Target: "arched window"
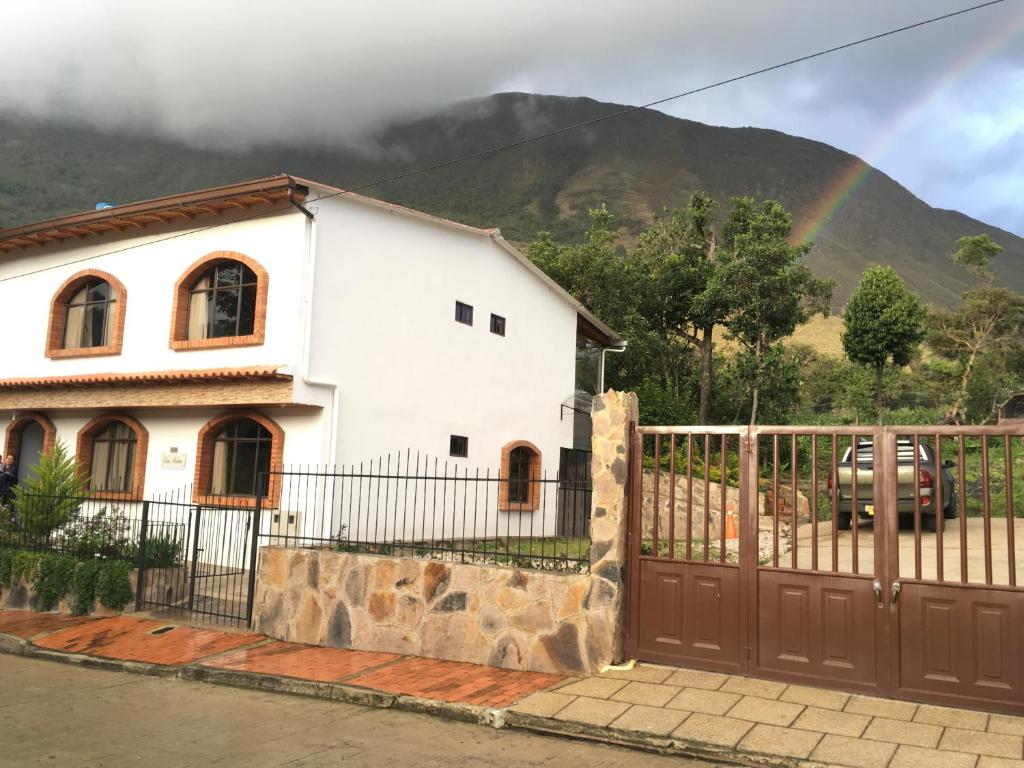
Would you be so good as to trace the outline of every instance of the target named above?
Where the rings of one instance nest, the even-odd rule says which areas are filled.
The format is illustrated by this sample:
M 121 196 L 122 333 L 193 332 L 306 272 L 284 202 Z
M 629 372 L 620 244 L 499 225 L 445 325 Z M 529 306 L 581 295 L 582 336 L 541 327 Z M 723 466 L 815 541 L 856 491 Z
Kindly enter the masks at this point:
M 505 446 L 502 451 L 499 496 L 499 506 L 506 511 L 534 511 L 539 509 L 541 492 L 541 454 L 534 444 L 524 441 L 516 441 Z
M 126 297 L 124 286 L 109 274 L 98 271 L 87 271 L 75 275 L 62 285 L 51 303 L 50 322 L 46 352 L 49 357 L 68 357 L 117 354 L 121 352 Z
M 91 495 L 98 498 L 127 499 L 137 499 L 142 497 L 148 439 L 148 433 L 138 421 L 123 415 L 104 415 L 91 420 L 79 433 L 77 457 L 83 472 L 86 476 Z
M 260 414 L 252 413 L 229 413 L 209 421 L 200 432 L 196 463 L 196 489 L 204 504 L 253 504 L 257 496 L 264 497 L 268 506 L 275 505 L 274 492 L 278 485 L 269 474 L 271 469 L 280 466 L 283 449 L 283 431 L 276 423 Z
M 178 282 L 173 310 L 171 346 L 175 349 L 186 349 L 261 344 L 264 336 L 267 275 L 260 265 L 242 254 L 223 251 L 211 254 L 194 264 Z
M 4 457 L 11 455 L 15 456 L 15 464 L 19 481 L 27 477 L 38 463 L 40 454 L 51 448 L 56 440 L 56 428 L 49 418 L 39 413 L 23 413 L 8 424 L 5 433 Z

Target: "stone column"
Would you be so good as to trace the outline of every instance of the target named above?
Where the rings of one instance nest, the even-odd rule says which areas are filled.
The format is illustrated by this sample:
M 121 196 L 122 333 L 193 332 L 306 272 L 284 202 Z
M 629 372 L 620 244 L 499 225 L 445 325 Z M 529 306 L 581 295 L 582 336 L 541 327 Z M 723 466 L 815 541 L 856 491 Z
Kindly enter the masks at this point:
M 629 460 L 629 428 L 638 420 L 638 402 L 635 393 L 621 393 L 611 390 L 594 398 L 592 410 L 592 451 L 591 578 L 584 608 L 603 608 L 609 624 L 606 630 L 608 637 L 598 640 L 604 664 L 622 660 L 625 622 L 624 608 L 625 600 L 624 571 L 627 557 L 626 542 L 628 512 L 627 483 Z

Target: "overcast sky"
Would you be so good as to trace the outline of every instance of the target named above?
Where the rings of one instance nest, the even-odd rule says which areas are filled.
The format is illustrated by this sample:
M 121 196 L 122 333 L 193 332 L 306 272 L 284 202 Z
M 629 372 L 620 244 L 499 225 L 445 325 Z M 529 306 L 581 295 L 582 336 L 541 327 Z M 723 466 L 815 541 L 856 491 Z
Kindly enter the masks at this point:
M 348 2 L 257 0 L 0 0 L 0 113 L 84 121 L 109 129 L 148 130 L 203 146 L 242 146 L 255 142 L 348 140 L 391 120 L 427 112 L 453 101 L 508 90 L 584 96 L 623 103 L 641 103 L 813 51 L 966 6 L 981 0 L 707 0 L 514 0 L 421 0 Z M 1024 235 L 1024 0 L 1006 0 L 1002 4 L 660 107 L 668 113 L 720 125 L 766 127 L 825 141 L 866 158 L 933 205 L 954 208 Z

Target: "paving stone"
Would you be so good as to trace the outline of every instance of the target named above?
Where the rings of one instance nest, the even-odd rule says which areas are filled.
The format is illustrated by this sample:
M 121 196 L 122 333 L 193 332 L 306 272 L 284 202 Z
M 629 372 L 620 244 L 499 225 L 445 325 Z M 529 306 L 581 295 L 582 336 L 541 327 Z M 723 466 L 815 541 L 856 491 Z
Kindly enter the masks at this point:
M 981 756 L 976 768 L 1024 768 L 1024 760 L 1018 760 L 1006 758 L 986 756 Z
M 728 747 L 734 747 L 750 730 L 754 726 L 752 722 L 694 712 L 671 734 L 676 738 Z
M 876 717 L 871 721 L 863 735 L 865 738 L 923 747 L 936 747 L 942 734 L 943 729 L 939 726 Z
M 780 697 L 781 701 L 791 702 L 824 709 L 842 710 L 850 698 L 850 694 L 822 689 L 795 685 L 789 685 Z
M 623 714 L 631 706 L 627 703 L 580 696 L 555 715 L 555 719 L 588 724 L 601 727 L 606 726 Z
M 804 709 L 803 705 L 783 702 L 751 696 L 743 697 L 727 714 L 731 717 L 778 726 L 790 726 Z
M 871 719 L 869 716 L 813 707 L 807 707 L 792 725 L 793 727 L 848 737 L 858 737 L 862 735 Z
M 939 725 L 978 731 L 985 731 L 988 725 L 989 715 L 983 712 L 938 706 L 926 705 L 920 705 L 913 719 L 916 722 Z
M 580 681 L 581 678 L 568 677 L 561 680 L 550 687 L 549 690 L 556 691 L 567 686 Z
M 724 683 L 720 690 L 727 692 L 769 699 L 778 699 L 787 687 L 786 684 L 772 681 L 732 676 Z
M 203 662 L 204 666 L 326 682 L 335 681 L 399 660 L 400 656 L 391 654 L 312 646 L 281 642 L 272 642 L 267 644 L 232 652 Z
M 685 687 L 698 688 L 713 690 L 717 690 L 729 679 L 727 675 L 723 674 L 697 670 L 679 669 L 663 682 L 668 684 L 677 685 Z
M 1014 735 L 1024 735 L 1024 718 L 997 714 L 992 714 L 989 720 L 988 729 L 990 732 Z
M 629 670 L 609 670 L 600 673 L 602 677 L 650 683 L 664 683 L 670 676 L 676 672 L 676 668 L 649 664 L 638 664 Z
M 900 744 L 888 768 L 974 768 L 978 759 L 976 755 L 924 748 Z
M 897 748 L 895 744 L 830 734 L 826 734 L 810 756 L 812 760 L 826 763 L 830 765 L 839 765 L 851 768 L 886 768 Z
M 663 707 L 682 690 L 681 687 L 639 682 L 631 682 L 610 697 L 613 700 L 656 707 Z
M 912 721 L 918 705 L 910 702 L 893 700 L 857 695 L 853 695 L 845 706 L 844 711 L 853 713 L 898 720 Z
M 742 697 L 736 694 L 693 688 L 685 688 L 664 706 L 671 708 L 716 715 L 723 715 L 733 707 Z
M 956 728 L 946 728 L 938 748 L 964 752 L 970 752 L 991 756 L 1018 759 L 1024 758 L 1024 737 L 1011 735 L 981 732 Z
M 611 723 L 611 727 L 625 730 L 636 731 L 662 736 L 666 736 L 672 733 L 690 714 L 689 712 L 641 705 L 634 705 L 618 718 Z
M 514 705 L 511 709 L 520 713 L 548 718 L 552 717 L 577 698 L 555 692 L 540 692 L 531 695 Z
M 629 681 L 608 679 L 597 677 L 593 677 L 580 680 L 570 685 L 559 688 L 558 692 L 568 695 L 575 695 L 606 699 L 627 685 Z
M 815 748 L 824 734 L 796 730 L 764 724 L 757 724 L 740 742 L 738 748 L 742 750 L 799 758 L 807 758 Z

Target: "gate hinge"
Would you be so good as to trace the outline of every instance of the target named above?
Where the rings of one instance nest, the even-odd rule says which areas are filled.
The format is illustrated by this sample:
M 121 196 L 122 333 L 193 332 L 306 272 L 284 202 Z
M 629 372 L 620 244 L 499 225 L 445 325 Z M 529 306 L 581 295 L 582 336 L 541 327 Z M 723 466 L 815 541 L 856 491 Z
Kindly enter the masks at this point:
M 750 437 L 744 437 L 741 441 L 741 447 L 743 452 L 747 453 L 751 452 L 752 448 L 752 441 Z

